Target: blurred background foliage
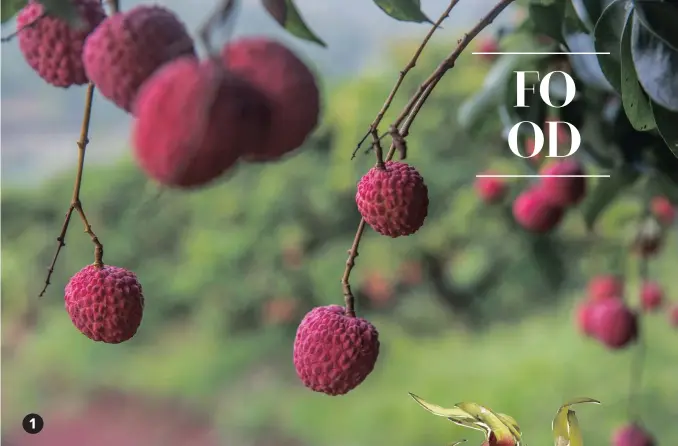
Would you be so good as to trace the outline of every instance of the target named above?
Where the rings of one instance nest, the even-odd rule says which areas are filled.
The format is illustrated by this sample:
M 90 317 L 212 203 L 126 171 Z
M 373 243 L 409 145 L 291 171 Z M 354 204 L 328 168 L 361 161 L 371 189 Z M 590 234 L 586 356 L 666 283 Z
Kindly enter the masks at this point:
M 35 189 L 2 187 L 2 261 L 3 435 L 16 431 L 25 413 L 38 412 L 47 420 L 44 433 L 35 436 L 19 435 L 11 445 L 76 445 L 58 440 L 55 421 L 75 417 L 68 429 L 95 430 L 92 446 L 210 445 L 267 446 L 443 445 L 465 437 L 479 445 L 481 436 L 429 415 L 408 398 L 408 390 L 440 405 L 472 400 L 513 416 L 521 425 L 527 444 L 551 444 L 551 419 L 560 404 L 578 395 L 600 399 L 604 405 L 578 409 L 587 445 L 608 445 L 611 429 L 625 421 L 632 350 L 611 353 L 577 335 L 571 310 L 592 274 L 614 272 L 627 274 L 629 292 L 637 294 L 637 260 L 627 255 L 628 240 L 646 198 L 639 183 L 601 215 L 595 234 L 588 232 L 581 212 L 573 210 L 555 235 L 535 237 L 518 230 L 510 218 L 511 195 L 503 205 L 485 206 L 473 191 L 474 174 L 489 168 L 509 173 L 525 170 L 524 162 L 512 156 L 501 135 L 501 123 L 491 115 L 473 138 L 456 124 L 460 103 L 480 88 L 489 65 L 468 51 L 439 85 L 411 129 L 408 158 L 427 179 L 431 203 L 428 221 L 415 236 L 392 240 L 367 230 L 352 278 L 360 315 L 369 318 L 381 332 L 382 352 L 374 372 L 356 391 L 335 399 L 306 390 L 296 378 L 291 357 L 296 324 L 312 306 L 343 302 L 339 281 L 359 218 L 354 202 L 355 182 L 375 163 L 372 155 L 350 155 L 418 43 L 399 40 L 379 68 L 326 88 L 323 124 L 299 153 L 273 166 L 241 165 L 223 184 L 192 194 L 157 189 L 147 182 L 129 159 L 107 167 L 86 168 L 82 200 L 93 227 L 105 245 L 105 262 L 135 270 L 144 286 L 146 306 L 142 327 L 134 340 L 117 346 L 91 342 L 73 327 L 63 307 L 62 292 L 69 277 L 92 261 L 93 248 L 74 219 L 50 288 L 42 301 L 37 299 L 71 192 L 73 171 Z M 661 445 L 677 444 L 678 341 L 664 314 L 646 317 L 647 355 L 641 406 L 645 421 Z M 430 47 L 409 75 L 385 122 L 389 122 L 448 51 L 453 41 Z M 671 231 L 662 255 L 651 264 L 651 273 L 676 300 L 678 284 L 669 278 L 678 259 L 676 231 Z M 215 438 L 191 436 L 213 429 Z M 514 195 L 525 185 L 511 180 Z M 195 416 L 195 424 L 178 422 Z M 169 410 L 185 406 L 179 415 Z

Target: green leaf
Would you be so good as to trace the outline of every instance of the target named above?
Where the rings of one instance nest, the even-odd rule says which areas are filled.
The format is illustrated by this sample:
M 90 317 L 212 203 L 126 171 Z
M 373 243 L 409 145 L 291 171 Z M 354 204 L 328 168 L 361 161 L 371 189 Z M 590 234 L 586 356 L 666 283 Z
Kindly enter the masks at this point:
M 676 27 L 676 23 L 678 23 L 678 5 L 673 2 L 662 2 L 658 1 L 636 0 L 634 3 L 636 15 L 649 30 L 657 37 L 661 39 L 675 50 L 678 51 L 678 33 Z
M 567 420 L 569 427 L 569 439 L 570 441 L 569 446 L 583 446 L 583 439 L 581 429 L 575 412 L 571 410 L 568 410 L 567 415 Z
M 678 157 L 678 112 L 668 110 L 658 104 L 651 102 L 650 104 L 654 122 L 656 123 L 656 127 L 665 143 L 676 157 Z
M 572 0 L 573 8 L 582 23 L 587 27 L 589 31 L 593 31 L 594 26 L 602 15 L 603 11 L 608 5 L 615 0 Z
M 285 29 L 291 34 L 299 38 L 316 43 L 323 47 L 327 46 L 306 24 L 293 0 L 262 0 L 262 4 L 269 14 L 273 18 Z
M 649 99 L 639 84 L 633 61 L 631 46 L 631 38 L 634 15 L 628 14 L 623 32 L 621 44 L 621 95 L 624 110 L 629 121 L 635 130 L 642 131 L 650 130 L 656 127 L 655 121 Z
M 582 210 L 583 216 L 587 229 L 593 230 L 596 222 L 599 217 L 621 192 L 635 183 L 640 175 L 633 167 L 627 164 L 624 164 L 612 170 L 609 178 L 600 178 L 595 187 L 582 205 Z
M 430 19 L 422 12 L 420 0 L 373 0 L 376 5 L 389 16 L 399 21 L 414 22 L 420 23 L 425 22 L 432 23 Z
M 10 20 L 27 4 L 28 0 L 2 0 L 0 3 L 0 23 L 4 23 Z
M 565 17 L 562 23 L 562 32 L 566 45 L 571 52 L 590 52 L 592 53 L 596 51 L 593 38 L 586 30 L 575 14 L 571 3 L 566 2 L 565 11 Z M 605 91 L 614 91 L 614 89 L 604 74 L 598 61 L 597 55 L 586 55 L 577 54 L 569 56 L 570 63 L 575 74 L 586 84 L 594 88 Z
M 547 235 L 526 233 L 530 253 L 535 260 L 536 266 L 548 285 L 555 291 L 561 288 L 566 278 L 567 272 L 567 262 L 564 256 L 564 251 L 554 238 Z
M 560 31 L 563 23 L 565 12 L 565 6 L 566 2 L 562 1 L 557 1 L 546 4 L 530 3 L 528 10 L 529 11 L 530 21 L 533 25 L 536 32 L 548 36 L 561 43 L 565 43 L 562 35 Z
M 594 43 L 595 51 L 600 52 L 608 52 L 611 54 L 598 54 L 597 58 L 603 73 L 612 86 L 617 92 L 621 93 L 621 43 L 622 35 L 629 13 L 626 9 L 626 0 L 614 0 L 603 12 L 595 26 L 594 33 Z
M 455 404 L 455 405 L 473 416 L 484 425 L 488 426 L 490 431 L 495 434 L 498 443 L 504 440 L 513 440 L 517 443 L 519 443 L 521 439 L 520 428 L 516 429 L 512 424 L 517 424 L 513 418 L 510 426 L 500 417 L 490 409 L 476 403 L 468 402 L 463 402 Z
M 640 84 L 651 99 L 659 105 L 672 111 L 678 111 L 678 78 L 675 74 L 678 70 L 678 51 L 675 50 L 643 24 L 635 12 L 632 27 L 631 47 L 633 59 Z

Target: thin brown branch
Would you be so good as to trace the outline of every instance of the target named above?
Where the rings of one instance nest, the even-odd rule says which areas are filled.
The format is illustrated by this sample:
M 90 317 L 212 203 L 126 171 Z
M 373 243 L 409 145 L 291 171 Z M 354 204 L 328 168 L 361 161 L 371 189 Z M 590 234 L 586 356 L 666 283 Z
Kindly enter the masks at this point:
M 237 0 L 221 0 L 202 26 L 200 28 L 198 32 L 201 42 L 209 57 L 219 57 L 219 50 L 213 45 L 212 35 L 219 26 L 230 22 L 237 4 Z
M 458 41 L 458 45 L 440 64 L 424 83 L 419 86 L 417 94 L 412 97 L 391 128 L 393 140 L 385 161 L 391 160 L 397 148 L 404 139 L 419 111 L 441 78 L 451 69 L 462 52 L 479 33 L 493 22 L 500 13 L 516 0 L 501 0 L 467 33 Z M 346 305 L 346 311 L 348 315 L 355 315 L 354 304 L 354 298 L 350 288 L 350 274 L 355 265 L 355 260 L 358 255 L 358 248 L 366 224 L 365 219 L 361 219 L 352 244 L 341 281 Z M 389 96 L 386 102 L 375 119 L 376 124 L 371 124 L 369 134 L 377 135 L 377 127 L 383 117 L 391 102 L 409 66 L 414 64 L 426 43 L 434 31 L 447 16 L 451 10 L 458 2 L 453 0 L 426 37 L 423 43 L 419 48 L 412 59 L 401 73 L 401 77 Z M 402 127 L 399 126 L 405 121 Z
M 399 76 L 389 95 L 366 133 L 356 147 L 352 155 L 353 160 L 367 138 L 372 134 L 377 131 L 378 127 L 392 103 L 408 72 L 414 68 L 419 58 L 435 31 L 439 28 L 443 21 L 447 19 L 450 13 L 460 0 L 451 0 L 448 6 L 443 12 L 435 23 L 434 23 L 406 66 L 400 71 Z
M 23 31 L 34 26 L 41 20 L 46 17 L 47 14 L 43 12 L 43 13 L 30 22 L 19 28 L 15 31 L 6 36 L 0 38 L 0 43 L 6 43 L 11 41 L 19 35 Z

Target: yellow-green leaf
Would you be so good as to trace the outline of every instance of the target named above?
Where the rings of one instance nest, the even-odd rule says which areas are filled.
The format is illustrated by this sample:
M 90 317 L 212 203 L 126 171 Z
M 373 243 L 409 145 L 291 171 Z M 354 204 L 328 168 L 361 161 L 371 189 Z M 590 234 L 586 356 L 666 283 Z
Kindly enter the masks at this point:
M 514 436 L 521 436 L 522 432 L 516 420 L 512 417 L 506 414 L 500 413 L 496 413 L 496 416 L 502 420 L 512 431 L 514 434 Z
M 570 413 L 575 414 L 570 408 L 571 406 L 584 403 L 589 403 L 600 404 L 600 401 L 586 397 L 576 398 L 565 403 L 560 407 L 555 416 L 552 423 L 552 427 L 555 444 L 555 446 L 575 446 L 572 442 L 572 437 L 573 437 Z M 577 421 L 575 416 L 573 419 L 575 420 L 577 432 L 573 435 L 581 439 L 581 435 Z
M 488 432 L 489 426 L 481 424 L 473 415 L 469 414 L 459 407 L 446 408 L 427 402 L 421 398 L 412 393 L 408 393 L 418 404 L 431 413 L 438 416 L 444 417 L 453 422 L 461 426 L 483 431 Z
M 475 417 L 480 422 L 487 425 L 492 433 L 493 432 L 499 441 L 506 439 L 512 439 L 519 443 L 521 438 L 520 432 L 508 426 L 507 423 L 491 410 L 476 403 L 461 402 L 455 405 Z
M 569 446 L 583 446 L 583 440 L 581 430 L 579 426 L 578 420 L 574 411 L 568 409 L 567 418 L 569 426 Z

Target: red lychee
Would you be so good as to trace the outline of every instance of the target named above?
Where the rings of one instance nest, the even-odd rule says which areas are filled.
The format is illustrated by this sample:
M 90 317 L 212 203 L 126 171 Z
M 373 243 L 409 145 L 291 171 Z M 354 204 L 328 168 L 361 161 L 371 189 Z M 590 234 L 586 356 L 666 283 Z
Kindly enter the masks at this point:
M 272 123 L 268 143 L 264 146 L 251 146 L 249 152 L 242 157 L 249 161 L 268 161 L 277 159 L 301 146 L 317 125 L 320 112 L 320 93 L 314 74 L 297 55 L 277 41 L 262 37 L 237 39 L 225 46 L 221 53 L 226 67 L 246 79 L 266 95 L 272 106 Z
M 364 220 L 378 233 L 395 238 L 401 236 L 411 235 L 421 228 L 427 215 L 429 202 L 428 195 L 428 190 L 423 178 L 414 167 L 402 162 L 388 161 L 383 168 L 373 167 L 362 177 L 357 186 L 356 201 L 358 209 Z
M 142 319 L 144 304 L 144 299 L 142 287 L 134 273 L 123 268 L 108 265 L 104 266 L 90 265 L 82 269 L 71 278 L 65 289 L 65 307 L 73 323 L 79 331 L 92 340 L 113 344 L 121 343 L 130 339 L 135 335 Z
M 102 95 L 127 112 L 132 112 L 135 98 L 140 87 L 159 67 L 178 57 L 195 54 L 193 42 L 184 25 L 172 11 L 158 5 L 140 5 L 125 12 L 112 15 L 99 25 L 86 40 L 83 52 L 83 61 L 87 75 L 100 91 Z
M 627 346 L 637 338 L 638 330 L 638 321 L 637 316 L 632 310 L 627 307 L 623 301 L 615 299 L 607 299 L 599 301 L 595 305 L 591 317 L 591 321 L 594 337 L 610 349 L 620 349 Z
M 525 155 L 533 155 L 535 148 L 535 142 L 534 138 L 527 138 L 525 141 Z M 544 158 L 544 152 L 542 151 L 528 159 L 533 165 L 540 165 Z
M 659 222 L 664 225 L 668 226 L 672 224 L 675 218 L 675 209 L 672 203 L 665 197 L 658 196 L 651 199 L 651 208 L 652 212 Z
M 542 188 L 549 201 L 553 204 L 562 207 L 568 207 L 578 204 L 584 198 L 586 191 L 586 178 L 582 177 L 542 177 Z M 566 160 L 555 163 L 542 170 L 544 175 L 584 175 L 583 165 L 574 160 Z
M 481 446 L 515 446 L 516 444 L 515 440 L 511 438 L 505 438 L 499 441 L 494 433 L 495 432 L 490 432 L 487 440 L 484 441 Z
M 663 290 L 661 286 L 654 282 L 647 282 L 643 284 L 641 291 L 641 306 L 643 310 L 648 312 L 656 310 L 663 304 L 664 296 Z
M 561 221 L 564 215 L 563 208 L 553 204 L 545 195 L 544 191 L 538 187 L 532 187 L 522 192 L 514 201 L 512 209 L 514 217 L 517 223 L 524 228 L 530 231 L 538 233 L 545 233 L 554 229 Z
M 595 277 L 590 280 L 587 289 L 588 296 L 594 300 L 601 300 L 609 298 L 621 298 L 624 293 L 624 283 L 618 276 L 607 274 L 609 275 L 600 275 Z
M 505 196 L 507 191 L 507 185 L 505 181 L 500 178 L 490 177 L 478 177 L 475 182 L 475 188 L 478 194 L 483 201 L 488 204 L 492 204 L 502 200 Z M 489 171 L 484 173 L 490 175 L 494 172 Z
M 67 88 L 73 85 L 85 85 L 88 81 L 82 59 L 83 47 L 86 37 L 107 17 L 100 0 L 70 0 L 76 6 L 80 20 L 79 26 L 70 25 L 63 19 L 47 15 L 41 18 L 44 12 L 42 4 L 35 0 L 30 0 L 28 4 L 18 13 L 17 17 L 18 41 L 19 47 L 28 65 L 44 80 L 53 86 Z
M 348 316 L 343 307 L 336 305 L 313 308 L 304 318 L 298 328 L 294 345 L 293 359 L 297 374 L 307 388 L 333 396 L 346 394 L 364 381 L 374 368 L 379 352 L 380 344 L 376 328 L 369 322 L 362 318 Z
M 612 440 L 613 446 L 654 446 L 656 443 L 652 435 L 640 426 L 636 424 L 629 424 L 619 428 L 613 433 Z
M 496 39 L 492 37 L 487 37 L 481 41 L 478 48 L 478 52 L 485 53 L 497 53 L 500 49 L 498 43 Z M 492 62 L 498 58 L 498 54 L 481 54 L 480 56 L 484 61 L 488 62 Z
M 137 162 L 147 175 L 165 186 L 187 188 L 202 186 L 212 181 L 227 171 L 247 149 L 263 143 L 267 138 L 270 119 L 270 109 L 265 97 L 248 83 L 234 74 L 223 71 L 222 67 L 210 61 L 200 63 L 193 57 L 187 56 L 168 63 L 155 73 L 139 90 L 135 110 L 137 118 L 133 128 L 133 148 Z
M 590 337 L 594 335 L 594 328 L 592 316 L 593 316 L 595 309 L 596 302 L 584 301 L 579 304 L 576 309 L 576 322 L 578 330 L 585 336 Z

